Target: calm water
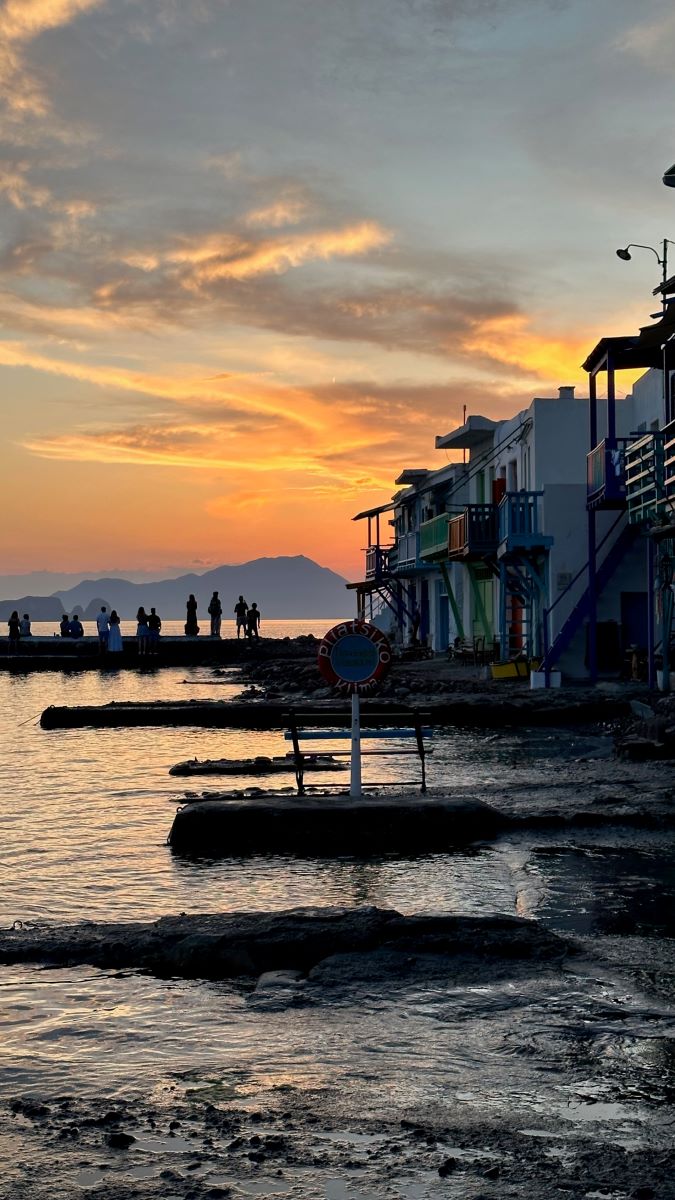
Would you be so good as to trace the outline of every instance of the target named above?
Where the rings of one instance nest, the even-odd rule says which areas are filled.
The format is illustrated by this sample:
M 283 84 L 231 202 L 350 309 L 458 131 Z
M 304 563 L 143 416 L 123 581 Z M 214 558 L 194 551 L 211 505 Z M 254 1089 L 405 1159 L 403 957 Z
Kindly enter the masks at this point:
M 237 695 L 242 686 L 237 669 L 216 677 L 210 669 L 173 670 L 0 675 L 0 718 L 5 735 L 0 752 L 0 774 L 12 784 L 6 791 L 0 871 L 0 919 L 96 919 L 153 918 L 167 912 L 281 908 L 302 904 L 380 904 L 404 909 L 514 910 L 514 885 L 502 849 L 482 852 L 479 871 L 473 856 L 436 856 L 412 866 L 395 860 L 376 865 L 267 859 L 195 863 L 174 857 L 165 845 L 175 808 L 187 792 L 251 786 L 251 777 L 184 779 L 168 776 L 169 767 L 181 759 L 284 754 L 289 750 L 281 732 L 176 728 L 42 731 L 36 721 L 47 704 L 97 704 L 125 700 L 228 698 Z M 601 752 L 599 738 L 561 738 L 551 731 L 502 737 L 461 732 L 437 735 L 428 771 L 429 785 L 471 789 L 477 782 L 489 787 L 517 776 L 530 781 L 559 760 L 561 750 L 590 754 Z M 419 777 L 417 758 L 364 758 L 364 781 L 415 780 Z M 275 777 L 275 786 L 292 785 L 293 775 Z
M 574 965 L 562 979 L 533 970 L 532 977 L 407 988 L 404 994 L 372 988 L 299 1009 L 263 1013 L 236 986 L 161 980 L 125 973 L 16 967 L 0 971 L 0 1095 L 69 1093 L 162 1096 L 195 1089 L 255 1106 L 283 1087 L 335 1090 L 346 1110 L 368 1115 L 444 1103 L 518 1120 L 528 1127 L 547 1117 L 631 1145 L 665 1137 L 663 1097 L 673 1052 L 673 1014 L 605 962 Z M 273 859 L 190 861 L 174 858 L 164 841 L 186 786 L 218 787 L 214 780 L 184 781 L 168 776 L 168 767 L 182 758 L 286 752 L 282 734 L 178 729 L 41 731 L 35 720 L 47 704 L 105 703 L 111 700 L 234 696 L 242 687 L 234 670 L 217 689 L 210 670 L 0 676 L 0 776 L 4 783 L 3 841 L 0 856 L 0 920 L 150 919 L 165 913 L 278 908 L 309 904 L 378 905 L 409 912 L 516 913 L 611 944 L 623 932 L 617 961 L 665 964 L 663 904 L 672 904 L 675 857 L 653 836 L 615 833 L 610 847 L 591 834 L 562 847 L 544 837 L 534 846 L 516 839 L 460 854 L 375 862 Z M 437 736 L 429 770 L 431 785 L 470 789 L 523 781 L 523 795 L 536 795 L 536 780 L 550 782 L 563 758 L 603 756 L 608 748 L 601 737 L 544 731 L 500 736 L 449 732 Z M 366 764 L 372 778 L 410 778 L 412 758 Z M 245 786 L 251 779 L 233 779 L 222 786 Z M 625 901 L 615 880 L 627 881 Z
M 311 634 L 319 638 L 343 617 L 314 619 L 264 619 L 261 625 L 261 635 L 270 638 L 294 637 Z M 59 622 L 35 621 L 31 623 L 32 633 L 36 636 L 59 636 Z M 184 619 L 163 619 L 162 633 L 167 636 L 184 636 Z M 136 634 L 137 626 L 135 619 L 122 615 L 121 628 L 123 635 L 131 636 Z M 236 637 L 236 623 L 223 618 L 221 637 Z M 83 621 L 84 632 L 88 636 L 95 636 L 97 632 L 95 621 Z M 209 620 L 207 615 L 199 619 L 200 636 L 209 635 Z M 3 627 L 2 632 L 7 633 Z

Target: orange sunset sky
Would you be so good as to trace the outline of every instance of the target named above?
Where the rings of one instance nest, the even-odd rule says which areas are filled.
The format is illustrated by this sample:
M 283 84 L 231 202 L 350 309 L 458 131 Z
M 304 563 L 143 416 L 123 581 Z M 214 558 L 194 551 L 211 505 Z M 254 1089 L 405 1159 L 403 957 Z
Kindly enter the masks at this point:
M 267 555 L 303 553 L 353 579 L 359 575 L 363 529 L 350 520 L 357 510 L 387 500 L 402 466 L 442 466 L 433 438 L 462 422 L 462 409 L 502 418 L 566 383 L 585 390 L 580 363 L 600 335 L 635 332 L 647 320 L 660 270 L 649 252 L 622 264 L 613 251 L 630 241 L 655 244 L 675 230 L 675 197 L 659 180 L 673 158 L 675 10 L 658 0 L 372 0 L 0 0 L 1 201 L 0 361 L 3 401 L 3 571 L 91 571 L 207 567 Z

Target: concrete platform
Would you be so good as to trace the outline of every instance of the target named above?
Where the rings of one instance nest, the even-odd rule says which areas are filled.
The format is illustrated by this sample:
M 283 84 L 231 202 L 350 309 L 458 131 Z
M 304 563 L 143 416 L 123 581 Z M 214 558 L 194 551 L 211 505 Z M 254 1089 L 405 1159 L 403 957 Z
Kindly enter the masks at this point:
M 191 802 L 177 812 L 167 841 L 176 853 L 215 857 L 262 853 L 275 853 L 320 856 L 343 855 L 376 856 L 392 852 L 410 854 L 433 851 L 440 852 L 478 840 L 494 837 L 504 823 L 498 813 L 482 802 L 421 794 L 367 795 L 357 801 L 342 792 L 310 797 L 268 794 L 264 796 Z
M 91 726 L 105 728 L 130 726 L 194 726 L 215 728 L 286 729 L 288 711 L 296 711 L 300 725 L 307 727 L 348 727 L 351 721 L 350 709 L 341 701 L 300 701 L 283 702 L 177 701 L 144 703 L 128 702 L 82 706 L 49 706 L 41 715 L 40 723 L 43 729 L 65 729 Z M 630 699 L 594 693 L 589 698 L 562 700 L 560 691 L 548 693 L 524 693 L 518 700 L 495 697 L 457 696 L 451 700 L 419 704 L 418 709 L 426 725 L 446 727 L 501 728 L 509 726 L 556 726 L 593 723 L 630 714 Z M 361 708 L 363 724 L 375 726 L 401 725 L 409 721 L 414 711 L 413 706 L 387 701 L 364 701 Z
M 122 653 L 100 655 L 98 638 L 89 636 L 74 640 L 65 638 L 36 636 L 20 642 L 18 654 L 9 654 L 9 643 L 7 637 L 0 637 L 0 671 L 17 672 L 64 670 L 74 671 L 89 670 L 131 669 L 155 667 L 214 665 L 222 666 L 264 662 L 275 659 L 315 660 L 317 643 L 298 639 L 262 639 L 257 642 L 234 638 L 212 638 L 204 635 L 196 638 L 161 636 L 156 655 L 139 656 L 137 637 L 124 637 Z

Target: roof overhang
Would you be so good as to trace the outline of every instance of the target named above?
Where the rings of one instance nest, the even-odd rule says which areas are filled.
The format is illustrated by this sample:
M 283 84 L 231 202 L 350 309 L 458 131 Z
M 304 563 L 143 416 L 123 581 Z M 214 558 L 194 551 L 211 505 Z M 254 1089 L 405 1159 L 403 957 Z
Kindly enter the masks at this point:
M 596 345 L 583 364 L 583 368 L 592 375 L 610 366 L 617 370 L 658 368 L 663 369 L 663 346 L 675 336 L 675 305 L 668 305 L 662 318 L 653 325 L 642 327 L 638 335 L 602 338 Z
M 361 512 L 353 517 L 352 520 L 355 521 L 377 516 L 385 512 L 390 511 L 395 507 L 394 503 L 390 501 L 389 503 Z
M 428 469 L 424 468 L 415 469 L 409 468 L 403 470 L 395 480 L 395 484 L 400 485 L 412 485 L 424 480 L 429 473 Z
M 498 423 L 482 416 L 469 416 L 466 422 L 461 426 L 445 435 L 437 436 L 435 440 L 436 449 L 470 449 L 478 445 L 491 435 Z

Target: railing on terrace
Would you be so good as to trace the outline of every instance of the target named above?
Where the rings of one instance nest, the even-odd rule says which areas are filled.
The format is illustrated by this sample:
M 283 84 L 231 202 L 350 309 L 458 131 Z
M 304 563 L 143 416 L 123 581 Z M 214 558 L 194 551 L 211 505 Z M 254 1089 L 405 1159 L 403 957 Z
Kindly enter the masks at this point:
M 366 579 L 380 579 L 389 570 L 389 548 L 374 546 L 366 548 L 365 575 Z
M 510 492 L 505 495 L 499 505 L 499 542 L 523 548 L 548 545 L 552 539 L 544 536 L 540 528 L 539 513 L 539 501 L 544 492 L 527 491 L 523 490 L 518 492 Z
M 419 552 L 421 558 L 427 558 L 447 555 L 448 539 L 448 523 L 451 516 L 447 513 L 442 513 L 434 518 L 421 524 L 420 529 L 420 545 Z
M 626 445 L 626 490 L 629 521 L 634 525 L 653 517 L 665 507 L 665 484 L 664 463 L 665 431 L 651 431 Z
M 497 547 L 498 533 L 498 515 L 497 506 L 493 504 L 472 504 L 467 506 L 462 514 L 451 519 L 448 528 L 448 557 L 468 558 L 472 556 L 483 557 L 494 553 Z
M 396 565 L 398 569 L 407 566 L 416 565 L 419 555 L 418 548 L 419 536 L 417 532 L 413 531 L 399 537 L 396 546 Z
M 664 488 L 666 500 L 666 508 L 672 515 L 675 505 L 675 419 L 663 429 L 664 439 Z
M 625 439 L 603 439 L 587 456 L 587 500 L 589 507 L 622 507 L 626 500 L 625 461 Z

